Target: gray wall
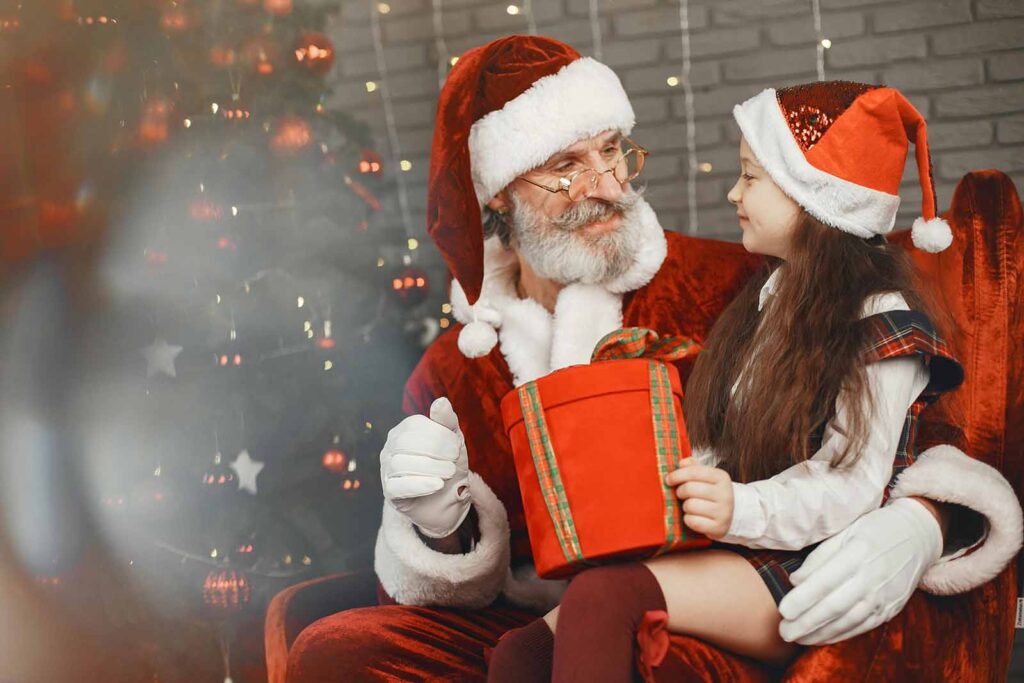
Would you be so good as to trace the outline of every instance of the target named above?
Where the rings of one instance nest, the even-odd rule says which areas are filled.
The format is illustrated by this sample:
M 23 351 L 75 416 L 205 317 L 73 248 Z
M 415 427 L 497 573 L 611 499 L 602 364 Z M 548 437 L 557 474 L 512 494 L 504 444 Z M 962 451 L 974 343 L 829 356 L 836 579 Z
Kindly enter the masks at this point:
M 1019 188 L 1024 188 L 1024 0 L 821 0 L 823 33 L 833 44 L 825 53 L 826 78 L 884 83 L 903 89 L 928 120 L 940 207 L 947 207 L 956 181 L 970 169 L 993 167 L 1011 174 Z M 723 197 L 737 174 L 737 134 L 730 107 L 761 89 L 816 79 L 816 44 L 810 0 L 691 0 L 692 83 L 695 90 L 698 162 L 711 164 L 712 172 L 699 174 L 698 195 L 700 234 L 736 240 L 739 234 L 734 215 Z M 682 71 L 677 0 L 599 0 L 604 59 L 620 76 L 639 116 L 634 138 L 653 152 L 646 174 L 651 202 L 665 227 L 685 232 L 687 227 L 685 170 L 687 166 L 682 87 L 669 87 L 665 79 Z M 433 117 L 438 89 L 437 60 L 430 0 L 391 0 L 391 12 L 381 16 L 382 36 L 403 156 L 414 164 L 407 174 L 413 227 L 421 239 Z M 374 124 L 382 152 L 387 150 L 380 92 L 366 93 L 365 81 L 379 79 L 372 46 L 367 1 L 345 0 L 330 30 L 339 53 L 332 82 L 340 106 Z M 506 13 L 507 0 L 443 0 L 444 37 L 452 55 L 501 35 L 527 32 L 526 15 L 512 16 Z M 585 54 L 592 53 L 587 0 L 533 0 L 533 11 L 539 33 L 565 40 Z M 899 225 L 907 226 L 919 212 L 920 193 L 912 164 L 905 176 Z M 440 261 L 431 248 L 427 263 Z

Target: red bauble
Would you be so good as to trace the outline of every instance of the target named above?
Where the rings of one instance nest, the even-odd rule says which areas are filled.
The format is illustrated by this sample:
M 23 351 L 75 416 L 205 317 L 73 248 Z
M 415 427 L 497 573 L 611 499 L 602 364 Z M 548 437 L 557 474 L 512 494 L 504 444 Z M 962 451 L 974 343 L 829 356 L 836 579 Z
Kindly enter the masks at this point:
M 202 595 L 204 604 L 215 612 L 225 616 L 232 614 L 240 610 L 248 603 L 250 595 L 250 587 L 249 580 L 242 571 L 231 569 L 214 569 L 207 574 L 203 582 Z
M 146 100 L 137 130 L 137 141 L 144 147 L 152 147 L 165 142 L 169 134 L 169 121 L 173 106 L 171 102 L 165 98 L 156 97 Z
M 279 50 L 274 42 L 265 36 L 259 36 L 248 41 L 241 49 L 241 59 L 245 65 L 258 75 L 265 76 L 272 75 L 276 70 L 280 62 Z
M 293 51 L 296 63 L 305 70 L 317 76 L 325 76 L 335 61 L 335 50 L 332 42 L 325 34 L 318 32 L 307 32 L 300 37 Z
M 222 219 L 225 211 L 222 206 L 203 197 L 199 197 L 191 202 L 189 206 L 189 212 L 192 219 L 198 222 L 209 222 Z
M 310 125 L 306 120 L 298 116 L 290 115 L 281 117 L 277 120 L 271 132 L 270 147 L 276 153 L 286 155 L 296 154 L 309 146 L 312 141 L 312 131 Z
M 164 30 L 174 34 L 181 33 L 191 28 L 194 24 L 193 19 L 186 7 L 176 3 L 170 3 L 161 10 L 161 25 Z
M 285 16 L 291 13 L 293 8 L 293 0 L 263 0 L 263 7 L 266 12 L 272 15 L 279 16 Z
M 235 50 L 221 45 L 216 45 L 210 48 L 209 55 L 210 62 L 216 66 L 225 67 L 233 65 L 237 57 Z
M 347 471 L 348 458 L 343 452 L 337 449 L 332 449 L 325 452 L 322 458 L 322 464 L 324 468 L 333 473 L 342 473 Z
M 425 300 L 429 292 L 429 282 L 426 272 L 419 268 L 409 267 L 394 276 L 391 281 L 391 290 L 401 301 L 410 305 L 415 305 Z

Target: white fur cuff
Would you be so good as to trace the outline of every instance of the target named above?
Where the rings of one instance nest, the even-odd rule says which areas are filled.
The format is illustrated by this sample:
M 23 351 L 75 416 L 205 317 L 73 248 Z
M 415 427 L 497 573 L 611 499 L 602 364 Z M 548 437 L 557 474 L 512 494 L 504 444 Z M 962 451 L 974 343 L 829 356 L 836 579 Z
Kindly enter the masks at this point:
M 955 447 L 941 444 L 924 451 L 915 463 L 901 474 L 892 493 L 893 497 L 917 496 L 943 502 L 959 504 L 985 516 L 988 532 L 984 543 L 972 553 L 956 558 L 942 558 L 924 573 L 921 587 L 930 593 L 944 595 L 966 592 L 992 579 L 1010 562 L 1022 546 L 1022 511 L 1016 495 L 1006 480 L 998 471 L 982 462 L 971 458 Z
M 477 474 L 469 472 L 469 488 L 479 521 L 480 540 L 470 552 L 459 555 L 446 554 L 432 550 L 420 539 L 411 521 L 385 501 L 382 522 L 375 548 L 375 571 L 385 591 L 400 604 L 482 608 L 493 602 L 503 588 L 510 560 L 509 527 L 505 508 L 488 486 Z

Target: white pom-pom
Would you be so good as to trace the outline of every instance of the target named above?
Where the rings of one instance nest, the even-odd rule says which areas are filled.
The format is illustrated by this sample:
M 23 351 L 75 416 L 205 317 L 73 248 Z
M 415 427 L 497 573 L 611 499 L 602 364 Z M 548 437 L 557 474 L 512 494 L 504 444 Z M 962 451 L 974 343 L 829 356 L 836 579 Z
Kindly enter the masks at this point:
M 953 239 L 951 228 L 947 222 L 941 218 L 926 220 L 922 217 L 918 217 L 913 223 L 911 233 L 913 243 L 917 248 L 930 253 L 938 253 L 949 247 Z
M 498 339 L 497 333 L 494 327 L 482 321 L 477 320 L 467 323 L 460 332 L 458 339 L 458 347 L 465 357 L 475 358 L 487 355 L 497 343 Z

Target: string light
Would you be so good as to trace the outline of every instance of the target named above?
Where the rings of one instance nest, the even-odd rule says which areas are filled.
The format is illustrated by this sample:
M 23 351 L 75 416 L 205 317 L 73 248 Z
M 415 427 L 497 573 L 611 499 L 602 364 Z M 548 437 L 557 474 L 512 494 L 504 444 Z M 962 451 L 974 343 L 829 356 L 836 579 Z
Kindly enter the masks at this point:
M 447 314 L 451 313 L 452 309 L 452 308 L 451 304 L 446 302 L 446 303 L 442 304 L 441 309 L 442 313 Z
M 368 93 L 376 92 L 378 85 L 373 81 L 368 81 L 365 83 L 365 87 Z
M 457 57 L 449 57 L 449 51 L 444 36 L 442 0 L 432 0 L 433 16 L 432 14 L 435 45 L 435 49 L 437 53 L 438 90 L 442 88 L 447 77 L 447 70 L 449 63 L 452 67 L 457 61 Z
M 684 91 L 684 105 L 686 116 L 687 170 L 687 201 L 689 217 L 688 233 L 695 236 L 699 229 L 696 195 L 697 170 L 696 147 L 696 132 L 694 98 L 690 77 L 691 67 L 691 55 L 689 13 L 689 0 L 680 0 L 679 12 L 682 55 L 682 70 L 681 79 Z
M 675 76 L 671 76 L 666 79 L 667 85 L 671 87 L 675 87 L 679 85 L 679 78 Z
M 537 35 L 537 28 L 534 15 L 532 8 L 532 0 L 524 0 L 523 5 L 524 12 L 527 18 L 528 32 L 531 35 Z
M 822 21 L 820 4 L 820 0 L 812 0 L 812 11 L 814 24 L 814 28 L 817 39 L 816 50 L 816 59 L 817 77 L 819 81 L 825 81 L 824 54 L 824 50 L 831 47 L 831 41 L 825 38 L 822 33 Z
M 589 0 L 589 6 L 588 11 L 591 33 L 593 48 L 593 56 L 598 61 L 603 61 L 603 44 L 599 21 L 599 15 L 598 0 Z
M 377 4 L 377 9 L 380 14 L 388 14 L 391 10 L 391 6 L 386 3 L 382 2 Z
M 408 248 L 410 251 L 418 249 L 418 240 L 415 238 L 409 238 L 407 242 Z
M 508 5 L 506 9 L 507 14 L 515 16 L 520 14 L 520 8 L 516 5 Z
M 408 160 L 400 160 L 400 169 L 406 172 L 412 170 L 412 163 Z
M 381 32 L 379 13 L 374 11 L 375 3 L 371 0 L 371 29 L 375 59 L 380 80 L 381 97 L 383 108 L 390 156 L 393 166 L 396 159 L 402 159 L 402 152 L 393 110 L 388 79 L 388 73 Z M 408 194 L 405 180 L 401 173 L 396 176 L 398 195 L 398 200 L 403 226 L 407 237 L 412 237 L 412 224 L 408 199 Z M 402 160 L 402 170 L 410 170 L 404 166 L 408 161 Z

